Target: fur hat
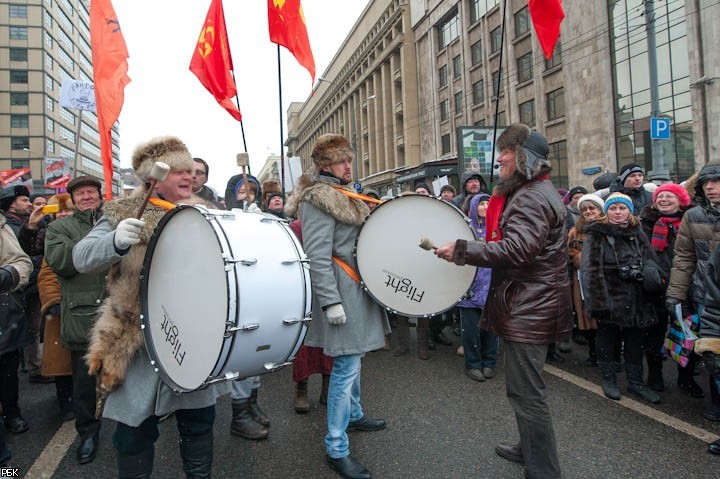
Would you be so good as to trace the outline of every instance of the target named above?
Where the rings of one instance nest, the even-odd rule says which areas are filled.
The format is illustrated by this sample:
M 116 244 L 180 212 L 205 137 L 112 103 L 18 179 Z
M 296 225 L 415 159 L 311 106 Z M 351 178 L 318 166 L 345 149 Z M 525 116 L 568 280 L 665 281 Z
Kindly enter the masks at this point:
M 604 213 L 607 213 L 607 211 L 612 204 L 621 203 L 626 205 L 632 215 L 634 212 L 634 206 L 630 197 L 621 193 L 615 193 L 612 194 L 606 198 L 603 210 Z
M 685 207 L 689 206 L 691 201 L 688 193 L 686 189 L 682 186 L 677 184 L 671 183 L 667 183 L 657 187 L 653 194 L 653 202 L 656 202 L 659 193 L 666 191 L 672 193 L 679 199 L 681 207 Z
M 4 189 L 0 192 L 0 209 L 5 211 L 12 205 L 16 198 L 22 196 L 27 196 L 29 199 L 30 193 L 27 187 L 23 185 L 13 185 L 15 186 L 10 186 Z
M 132 165 L 137 176 L 144 182 L 148 182 L 150 173 L 155 162 L 161 161 L 167 164 L 172 172 L 188 171 L 190 172 L 194 171 L 194 162 L 185 144 L 176 137 L 167 136 L 165 137 L 156 137 L 145 143 L 138 145 L 135 149 L 132 156 Z
M 579 200 L 577 204 L 579 210 L 583 209 L 582 208 L 582 203 L 588 201 L 595 204 L 599 210 L 603 210 L 605 202 L 600 196 L 593 194 L 584 194 Z
M 70 193 L 61 193 L 51 196 L 47 201 L 47 205 L 58 205 L 60 211 L 70 210 L 74 210 L 74 206 Z
M 330 133 L 321 136 L 317 139 L 312 148 L 311 157 L 315 166 L 318 170 L 322 168 L 338 162 L 348 157 L 352 160 L 355 157 L 349 141 L 343 136 L 338 134 Z
M 548 159 L 549 151 L 549 146 L 547 141 L 543 135 L 537 132 L 531 130 L 528 126 L 521 123 L 517 123 L 510 126 L 501 134 L 497 141 L 497 147 L 499 150 L 508 149 L 515 151 L 516 155 L 515 161 L 518 172 L 525 174 L 527 179 L 529 180 L 541 174 L 548 173 L 551 169 L 551 164 Z

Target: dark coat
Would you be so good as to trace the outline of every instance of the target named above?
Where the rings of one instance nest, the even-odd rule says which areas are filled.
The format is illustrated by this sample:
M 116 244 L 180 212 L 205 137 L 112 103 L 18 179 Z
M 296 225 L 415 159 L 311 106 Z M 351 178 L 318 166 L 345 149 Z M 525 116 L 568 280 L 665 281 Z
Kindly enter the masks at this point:
M 620 275 L 619 267 L 634 266 L 641 268 L 650 258 L 653 262 L 656 258 L 650 247 L 649 242 L 637 220 L 631 221 L 631 225 L 626 227 L 610 223 L 605 218 L 588 225 L 582 253 L 582 262 L 581 266 L 582 284 L 587 310 L 600 322 L 615 324 L 622 327 L 639 327 L 643 328 L 657 324 L 659 320 L 654 299 L 647 296 L 642 287 L 642 283 L 631 279 L 623 279 Z
M 704 308 L 700 318 L 701 319 L 700 338 L 696 341 L 695 348 L 696 353 L 710 352 L 720 356 L 720 248 L 716 248 L 710 258 L 707 265 L 707 274 L 705 278 L 705 287 Z
M 677 232 L 670 228 L 668 238 L 668 245 L 662 252 L 656 251 L 657 263 L 668 278 L 670 275 L 674 254 L 675 243 L 677 236 Z M 644 208 L 640 214 L 640 218 L 643 231 L 647 238 L 651 240 L 654 226 L 662 215 L 657 209 L 655 205 L 649 205 Z M 681 217 L 684 215 L 684 211 L 680 210 L 677 216 Z

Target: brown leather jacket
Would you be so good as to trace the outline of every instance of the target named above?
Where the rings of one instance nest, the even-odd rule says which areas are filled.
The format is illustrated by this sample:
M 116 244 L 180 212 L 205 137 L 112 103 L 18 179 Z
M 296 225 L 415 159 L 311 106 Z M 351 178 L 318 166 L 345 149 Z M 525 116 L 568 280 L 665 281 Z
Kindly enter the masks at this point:
M 490 243 L 457 241 L 454 262 L 459 265 L 468 264 L 492 268 L 492 277 L 489 295 L 483 315 L 481 326 L 492 331 L 504 339 L 523 343 L 542 344 L 569 340 L 572 328 L 571 291 L 568 278 L 567 263 L 568 253 L 566 241 L 566 210 L 551 182 L 547 180 L 534 180 L 524 183 L 508 195 L 500 221 L 502 240 Z

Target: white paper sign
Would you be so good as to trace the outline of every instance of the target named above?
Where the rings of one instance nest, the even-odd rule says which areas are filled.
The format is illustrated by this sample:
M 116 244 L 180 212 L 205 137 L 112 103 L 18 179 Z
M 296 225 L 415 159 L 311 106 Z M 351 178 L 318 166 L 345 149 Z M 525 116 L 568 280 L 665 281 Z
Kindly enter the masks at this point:
M 443 186 L 449 184 L 449 181 L 447 176 L 443 176 L 433 181 L 432 184 L 433 191 L 435 195 L 439 197 L 440 191 Z
M 302 167 L 300 157 L 285 157 L 285 192 L 292 192 L 294 189 L 294 187 L 302 173 Z
M 60 104 L 62 107 L 88 111 L 96 112 L 96 106 L 94 88 L 93 83 L 70 79 L 65 79 L 62 84 L 60 95 Z

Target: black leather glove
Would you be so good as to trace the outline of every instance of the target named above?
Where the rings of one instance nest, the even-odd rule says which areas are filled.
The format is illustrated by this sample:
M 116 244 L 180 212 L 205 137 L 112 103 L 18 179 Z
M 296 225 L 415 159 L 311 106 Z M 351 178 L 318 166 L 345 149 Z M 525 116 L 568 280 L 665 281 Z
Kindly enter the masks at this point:
M 4 294 L 9 292 L 13 290 L 17 285 L 19 281 L 19 275 L 15 269 L 11 266 L 4 266 L 0 268 L 0 294 Z
M 716 379 L 720 378 L 720 355 L 710 352 L 703 352 L 703 359 L 706 368 L 708 372 L 712 377 Z
M 672 318 L 675 318 L 675 309 L 676 305 L 680 303 L 681 301 L 675 298 L 667 296 L 665 300 L 665 304 L 666 308 L 671 315 Z

